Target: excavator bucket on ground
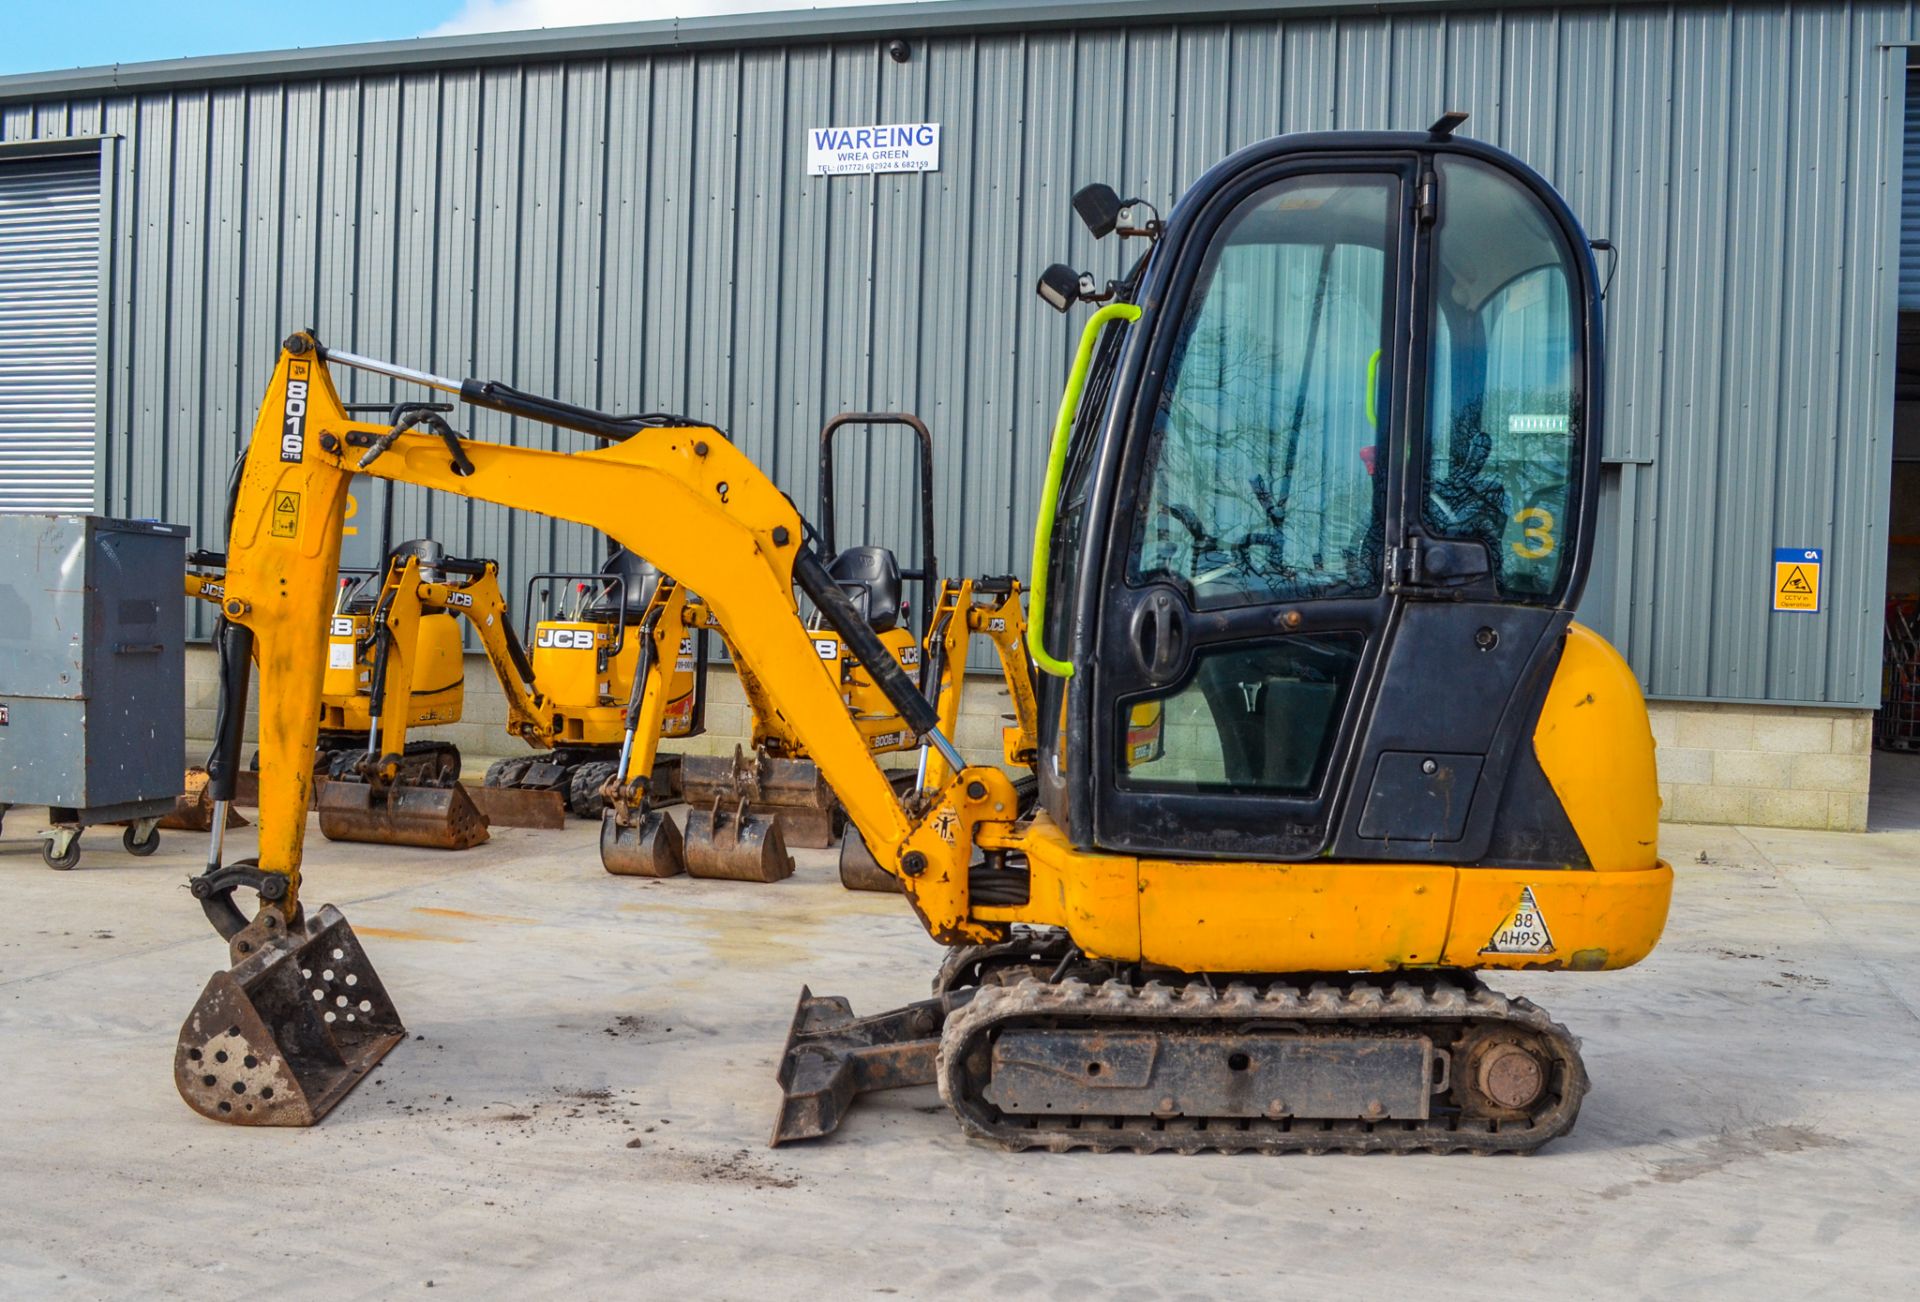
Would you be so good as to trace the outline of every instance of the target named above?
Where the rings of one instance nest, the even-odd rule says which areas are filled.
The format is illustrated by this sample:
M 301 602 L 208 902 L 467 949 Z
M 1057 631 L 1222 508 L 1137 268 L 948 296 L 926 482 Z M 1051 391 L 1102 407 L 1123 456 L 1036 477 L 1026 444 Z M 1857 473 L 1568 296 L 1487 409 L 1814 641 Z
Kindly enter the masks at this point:
M 325 1116 L 407 1032 L 350 926 L 338 910 L 328 904 L 307 925 L 287 924 L 270 909 L 230 939 L 235 966 L 212 977 L 183 1025 L 176 1050 L 175 1077 L 180 1095 L 195 1111 L 213 1120 L 253 1126 L 311 1126 Z
M 205 768 L 196 766 L 186 770 L 182 793 L 176 795 L 173 810 L 161 818 L 157 826 L 168 830 L 206 832 L 212 829 L 214 804 L 210 787 L 210 775 Z M 245 826 L 249 823 L 231 803 L 226 810 L 225 828 Z
M 490 826 L 522 827 L 543 830 L 556 830 L 565 827 L 567 812 L 566 801 L 559 790 L 482 786 L 464 787 L 469 799 Z
M 680 778 L 685 801 L 693 811 L 710 810 L 719 800 L 731 807 L 744 802 L 755 818 L 777 822 L 784 845 L 820 849 L 832 844 L 836 831 L 838 803 L 813 760 L 780 758 L 756 752 L 750 756 L 737 746 L 732 757 L 683 755 Z
M 650 809 L 632 815 L 611 803 L 602 816 L 600 850 L 603 867 L 609 874 L 658 878 L 676 876 L 687 871 L 681 831 L 672 819 L 658 810 Z M 756 876 L 753 880 L 773 880 Z
M 696 877 L 768 883 L 791 876 L 795 868 L 777 821 L 753 810 L 745 800 L 731 803 L 720 797 L 710 807 L 690 807 L 684 836 L 683 855 L 687 874 Z
M 457 782 L 449 786 L 413 786 L 395 783 L 381 788 L 353 778 L 335 778 L 327 782 L 318 796 L 319 830 L 330 840 L 459 850 L 470 848 L 489 839 L 489 822 L 475 804 L 464 785 Z
M 844 888 L 849 890 L 896 893 L 903 893 L 899 879 L 880 865 L 857 828 L 849 825 L 842 837 L 839 859 L 839 877 Z

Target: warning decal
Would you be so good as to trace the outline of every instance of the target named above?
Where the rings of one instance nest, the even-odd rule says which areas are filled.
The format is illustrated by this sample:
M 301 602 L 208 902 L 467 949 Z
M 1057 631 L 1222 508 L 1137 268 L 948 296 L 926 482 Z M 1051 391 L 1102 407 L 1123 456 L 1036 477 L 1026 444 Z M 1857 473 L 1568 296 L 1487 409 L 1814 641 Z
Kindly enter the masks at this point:
M 297 536 L 300 508 L 300 494 L 288 491 L 278 491 L 273 495 L 271 530 L 272 537 L 293 538 Z
M 1776 548 L 1774 552 L 1772 609 L 1777 612 L 1819 612 L 1821 593 L 1822 550 L 1813 548 Z
M 1528 886 L 1523 888 L 1519 901 L 1502 921 L 1481 953 L 1485 955 L 1502 954 L 1550 954 L 1555 949 L 1545 920 L 1536 902 L 1532 889 Z

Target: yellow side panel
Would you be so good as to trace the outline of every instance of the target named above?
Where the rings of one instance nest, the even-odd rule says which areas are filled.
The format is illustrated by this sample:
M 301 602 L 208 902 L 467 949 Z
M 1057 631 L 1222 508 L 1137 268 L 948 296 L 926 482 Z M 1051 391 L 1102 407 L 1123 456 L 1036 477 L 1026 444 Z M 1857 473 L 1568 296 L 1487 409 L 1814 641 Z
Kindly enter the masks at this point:
M 1637 963 L 1650 952 L 1663 932 L 1671 894 L 1672 870 L 1658 862 L 1645 871 L 1600 872 L 1460 869 L 1451 930 L 1443 960 L 1449 966 L 1488 968 L 1562 968 L 1587 971 L 1619 969 Z M 1528 891 L 1544 927 L 1547 947 L 1532 953 L 1489 953 L 1496 934 L 1522 899 Z
M 1193 970 L 1308 971 L 1431 965 L 1436 962 L 1445 944 L 1453 869 L 1412 865 L 1340 865 L 1142 860 L 1139 865 L 1141 942 L 1144 958 Z
M 1042 811 L 1030 825 L 1008 841 L 1027 853 L 1031 876 L 1029 905 L 1013 909 L 973 908 L 974 916 L 992 920 L 1018 920 L 1065 927 L 1082 950 L 1091 957 L 1130 960 L 1140 956 L 1138 861 L 1130 856 L 1080 853 L 1074 850 L 1059 827 Z
M 423 614 L 418 625 L 418 643 L 412 669 L 410 725 L 454 723 L 461 719 L 464 703 L 464 660 L 459 622 L 453 614 Z
M 606 674 L 600 672 L 598 651 L 611 643 L 608 625 L 576 621 L 553 620 L 536 623 L 531 659 L 537 690 L 551 702 L 557 712 L 575 717 L 601 704 L 601 682 L 611 684 L 616 669 L 611 663 Z M 619 695 L 624 699 L 627 684 L 622 682 Z
M 1644 699 L 1632 671 L 1618 652 L 1595 632 L 1577 623 L 1570 625 L 1563 654 L 1533 735 L 1537 759 L 1597 872 L 1651 869 L 1658 861 L 1657 842 L 1660 804 L 1652 736 Z

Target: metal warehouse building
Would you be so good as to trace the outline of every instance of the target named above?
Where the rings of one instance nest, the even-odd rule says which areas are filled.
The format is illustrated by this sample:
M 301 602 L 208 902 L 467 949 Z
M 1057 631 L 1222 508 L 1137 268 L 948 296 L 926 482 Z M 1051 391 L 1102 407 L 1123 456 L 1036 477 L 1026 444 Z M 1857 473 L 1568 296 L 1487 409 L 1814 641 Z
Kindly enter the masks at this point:
M 816 495 L 817 430 L 842 409 L 917 411 L 936 436 L 940 558 L 947 573 L 1023 571 L 1048 432 L 1077 326 L 1034 298 L 1033 277 L 1054 260 L 1115 275 L 1120 252 L 1085 236 L 1067 202 L 1078 185 L 1099 179 L 1162 205 L 1230 149 L 1281 131 L 1424 127 L 1446 108 L 1472 114 L 1464 132 L 1512 149 L 1558 185 L 1592 234 L 1613 241 L 1604 533 L 1583 616 L 1623 648 L 1652 699 L 1670 817 L 1864 827 L 1887 598 L 1920 590 L 1920 431 L 1900 424 L 1905 309 L 1920 309 L 1920 179 L 1903 195 L 1911 5 L 1806 1 L 1757 5 L 1141 2 L 1006 5 L 959 2 L 562 30 L 189 60 L 0 79 L 0 509 L 84 508 L 184 523 L 218 546 L 224 482 L 286 332 L 310 324 L 330 343 L 441 373 L 478 376 L 608 409 L 681 411 L 723 426 L 804 506 Z M 431 534 L 456 552 L 499 558 L 508 577 L 592 564 L 599 544 L 572 526 L 402 491 L 393 504 L 396 537 Z M 936 169 L 877 175 L 810 175 L 810 130 L 896 123 L 938 124 Z M 845 491 L 855 533 L 910 537 L 911 462 L 879 451 Z M 1776 549 L 1818 553 L 1816 610 L 1777 610 Z M 478 436 L 579 447 L 580 438 L 477 411 L 461 417 Z M 505 737 L 469 708 L 473 751 Z M 390 389 L 356 376 L 353 400 L 386 400 Z

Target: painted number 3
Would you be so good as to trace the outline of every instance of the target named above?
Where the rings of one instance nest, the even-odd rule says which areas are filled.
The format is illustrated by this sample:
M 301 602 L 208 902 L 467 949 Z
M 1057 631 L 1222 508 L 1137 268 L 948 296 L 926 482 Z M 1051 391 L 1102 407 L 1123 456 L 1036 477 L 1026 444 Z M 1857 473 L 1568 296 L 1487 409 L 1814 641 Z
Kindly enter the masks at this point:
M 1513 552 L 1524 559 L 1540 559 L 1552 555 L 1556 546 L 1554 535 L 1555 520 L 1551 512 L 1539 507 L 1527 507 L 1514 514 L 1511 522 L 1523 526 L 1523 539 L 1510 544 Z

